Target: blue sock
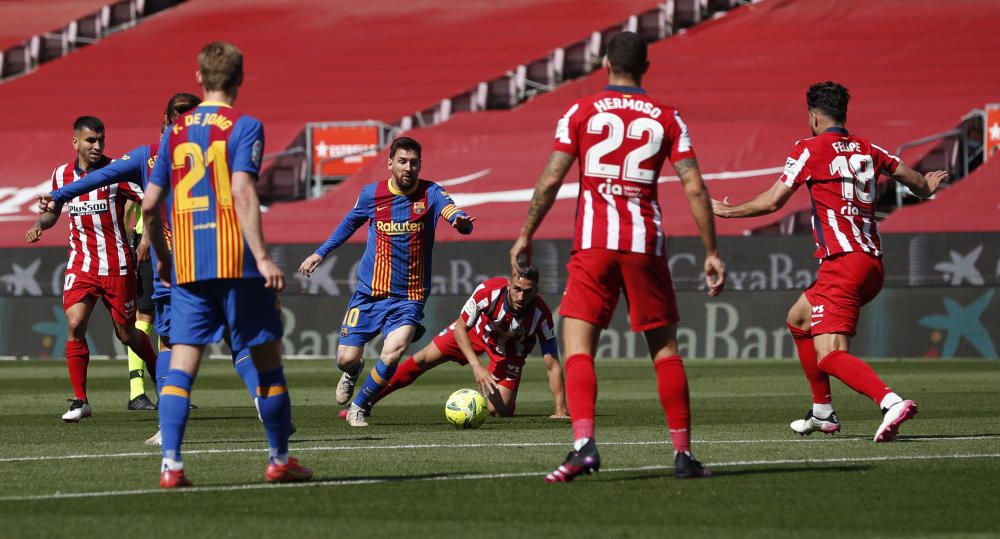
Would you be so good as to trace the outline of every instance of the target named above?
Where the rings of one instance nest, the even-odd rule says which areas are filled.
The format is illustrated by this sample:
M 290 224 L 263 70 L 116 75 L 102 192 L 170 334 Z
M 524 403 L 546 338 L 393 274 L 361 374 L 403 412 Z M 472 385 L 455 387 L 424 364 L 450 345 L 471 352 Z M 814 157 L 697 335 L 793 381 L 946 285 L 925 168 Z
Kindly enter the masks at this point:
M 287 463 L 288 447 L 291 425 L 291 402 L 282 366 L 270 371 L 259 373 L 260 384 L 257 391 L 260 415 L 268 437 L 269 457 L 277 460 L 281 463 Z
M 190 393 L 193 382 L 192 375 L 180 370 L 172 369 L 167 374 L 163 387 L 160 391 L 159 408 L 159 417 L 162 436 L 162 457 L 168 459 L 181 460 L 181 454 L 180 449 L 189 413 Z
M 170 363 L 172 355 L 171 350 L 168 349 L 164 350 L 160 350 L 158 353 L 155 377 L 156 375 L 157 395 L 161 393 L 167 374 L 170 369 Z
M 257 398 L 257 389 L 259 384 L 258 373 L 251 357 L 249 349 L 243 349 L 233 353 L 233 365 L 237 373 L 243 381 L 252 399 Z
M 382 390 L 389 382 L 393 376 L 398 364 L 388 365 L 379 360 L 371 371 L 368 377 L 353 401 L 355 405 L 367 409 L 371 402 Z

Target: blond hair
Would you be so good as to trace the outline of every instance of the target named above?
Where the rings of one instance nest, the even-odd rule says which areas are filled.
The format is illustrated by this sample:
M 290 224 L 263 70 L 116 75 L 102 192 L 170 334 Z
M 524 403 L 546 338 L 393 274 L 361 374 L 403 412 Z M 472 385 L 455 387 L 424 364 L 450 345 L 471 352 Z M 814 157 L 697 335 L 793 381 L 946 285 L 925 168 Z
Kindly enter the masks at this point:
M 198 55 L 199 70 L 202 78 L 201 83 L 205 91 L 233 90 L 241 84 L 243 75 L 243 53 L 234 45 L 224 41 L 216 41 L 205 45 Z

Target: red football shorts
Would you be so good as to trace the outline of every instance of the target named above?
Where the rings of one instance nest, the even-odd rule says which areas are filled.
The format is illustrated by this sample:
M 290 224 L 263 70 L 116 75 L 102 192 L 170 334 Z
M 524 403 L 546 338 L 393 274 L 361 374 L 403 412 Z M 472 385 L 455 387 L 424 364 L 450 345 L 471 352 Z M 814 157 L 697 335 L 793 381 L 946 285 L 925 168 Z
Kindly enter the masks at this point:
M 491 360 L 487 370 L 498 379 L 498 384 L 516 393 L 518 389 L 525 360 L 525 357 L 504 357 L 491 350 L 478 338 L 470 332 L 470 338 L 474 352 L 479 355 L 485 352 Z M 464 365 L 468 364 L 458 345 L 450 326 L 433 339 L 434 343 L 441 352 L 445 359 Z
M 63 294 L 64 310 L 68 310 L 71 306 L 91 298 L 95 301 L 99 296 L 111 314 L 113 319 L 117 324 L 130 326 L 134 325 L 136 313 L 137 285 L 135 276 L 132 272 L 125 276 L 101 276 L 73 270 L 66 270 Z
M 810 332 L 814 335 L 838 333 L 854 336 L 861 308 L 877 296 L 883 284 L 884 271 L 881 259 L 864 253 L 843 253 L 824 260 L 821 264 L 816 281 L 805 292 L 806 297 L 812 307 Z
M 679 317 L 673 284 L 666 257 L 635 253 L 625 253 L 600 249 L 588 249 L 574 252 L 567 266 L 569 275 L 559 312 L 561 316 L 582 320 L 607 329 L 618 301 L 620 291 L 624 289 L 632 331 L 640 332 L 662 327 L 678 321 Z

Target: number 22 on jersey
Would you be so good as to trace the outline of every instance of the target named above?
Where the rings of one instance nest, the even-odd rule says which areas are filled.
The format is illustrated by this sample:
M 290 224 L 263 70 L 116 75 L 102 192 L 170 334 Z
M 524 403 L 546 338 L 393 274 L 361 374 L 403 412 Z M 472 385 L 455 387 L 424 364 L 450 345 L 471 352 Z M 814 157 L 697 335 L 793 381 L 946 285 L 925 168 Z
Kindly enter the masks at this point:
M 216 202 L 220 208 L 228 209 L 233 207 L 230 173 L 228 168 L 226 140 L 216 140 L 210 144 L 207 152 L 203 153 L 201 146 L 193 142 L 184 142 L 175 147 L 172 157 L 174 169 L 187 168 L 187 172 L 175 186 L 174 201 L 175 212 L 195 212 L 209 209 L 210 203 L 208 195 L 194 196 L 192 192 L 197 184 L 206 178 L 206 169 L 211 168 L 217 198 Z
M 640 167 L 641 163 L 656 155 L 660 150 L 664 136 L 664 128 L 660 123 L 649 118 L 638 118 L 630 122 L 627 126 L 619 116 L 605 111 L 592 116 L 588 121 L 586 128 L 588 133 L 598 135 L 607 130 L 607 137 L 589 148 L 585 157 L 585 172 L 586 176 L 613 179 L 619 179 L 639 183 L 655 183 L 657 171 Z M 624 159 L 623 166 L 602 161 L 607 155 L 618 150 L 626 138 L 641 141 L 648 135 L 648 140 L 628 153 Z

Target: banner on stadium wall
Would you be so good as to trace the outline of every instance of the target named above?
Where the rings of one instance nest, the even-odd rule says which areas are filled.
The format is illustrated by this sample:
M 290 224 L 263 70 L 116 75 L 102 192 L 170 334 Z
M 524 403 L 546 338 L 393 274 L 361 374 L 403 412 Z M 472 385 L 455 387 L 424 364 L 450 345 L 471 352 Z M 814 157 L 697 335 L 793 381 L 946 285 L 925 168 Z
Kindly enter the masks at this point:
M 986 143 L 984 155 L 984 162 L 992 158 L 994 153 L 1000 148 L 1000 104 L 990 104 L 985 107 L 986 113 Z
M 348 176 L 358 170 L 374 157 L 384 144 L 384 125 L 380 122 L 330 122 L 328 123 L 309 123 L 307 129 L 309 147 L 311 151 L 312 175 L 322 177 Z

